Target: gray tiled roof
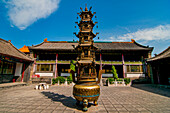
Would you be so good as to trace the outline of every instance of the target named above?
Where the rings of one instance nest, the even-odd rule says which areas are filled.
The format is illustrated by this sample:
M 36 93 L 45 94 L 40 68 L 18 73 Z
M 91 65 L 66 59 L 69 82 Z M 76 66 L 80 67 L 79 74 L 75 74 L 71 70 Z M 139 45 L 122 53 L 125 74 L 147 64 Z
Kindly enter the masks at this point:
M 154 57 L 151 58 L 146 61 L 154 61 L 166 58 L 170 58 L 170 45 L 168 48 L 159 54 Z
M 73 50 L 74 49 L 72 45 L 78 46 L 77 45 L 79 44 L 77 43 L 67 43 L 63 42 L 65 43 L 61 42 L 62 43 L 58 42 L 54 43 L 56 42 L 44 42 L 40 44 L 35 46 L 29 46 L 29 49 L 34 49 L 49 50 Z
M 27 61 L 33 61 L 33 59 L 28 56 L 25 56 L 27 55 L 23 53 L 16 48 L 12 43 L 7 41 L 0 38 L 0 54 L 7 56 L 14 57 L 18 59 L 26 60 Z
M 126 42 L 114 42 L 110 43 L 95 43 L 95 47 L 96 46 L 99 48 L 101 48 L 101 50 L 152 50 L 153 48 L 148 47 L 140 45 L 141 44 L 135 43 L 137 42 L 132 43 L 128 42 L 130 43 Z
M 135 42 L 95 42 L 94 44 L 98 49 L 105 50 L 148 50 L 152 51 L 153 49 L 153 47 L 147 47 L 139 44 Z M 72 45 L 78 46 L 78 43 L 72 42 L 54 42 L 50 41 L 48 42 L 44 42 L 40 44 L 34 46 L 30 46 L 29 49 L 45 50 L 72 50 L 74 49 Z

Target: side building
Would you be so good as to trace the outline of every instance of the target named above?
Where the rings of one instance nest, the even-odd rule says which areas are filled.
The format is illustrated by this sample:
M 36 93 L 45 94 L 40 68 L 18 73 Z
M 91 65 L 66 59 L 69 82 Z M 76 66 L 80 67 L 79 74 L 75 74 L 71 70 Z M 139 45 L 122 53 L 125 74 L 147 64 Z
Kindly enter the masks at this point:
M 170 70 L 169 72 L 170 64 L 170 45 L 168 48 L 159 54 L 154 57 L 147 59 L 148 67 L 149 65 L 148 71 L 149 71 L 148 73 L 151 79 L 151 81 L 153 84 L 157 84 L 170 85 Z
M 132 38 L 131 42 L 94 42 L 94 45 L 99 48 L 98 49 L 95 54 L 96 60 L 96 67 L 97 73 L 101 68 L 101 70 L 105 70 L 105 73 L 101 75 L 103 76 L 101 77 L 111 77 L 113 76 L 112 71 L 112 65 L 114 65 L 117 71 L 119 79 L 120 78 L 126 78 L 124 77 L 132 78 L 136 78 L 143 77 L 147 76 L 147 73 L 146 58 L 150 58 L 153 48 L 154 47 L 144 46 L 136 42 Z M 59 76 L 69 76 L 68 70 L 70 69 L 70 61 L 73 60 L 77 61 L 76 60 L 79 54 L 75 52 L 74 49 L 78 44 L 77 42 L 69 41 L 47 41 L 47 39 L 44 39 L 44 42 L 40 43 L 40 44 L 27 47 L 25 48 L 28 48 L 30 56 L 36 59 L 34 62 L 33 69 L 33 75 L 40 75 L 40 77 L 47 77 L 51 78 Z M 87 54 L 89 53 L 85 53 L 83 54 Z
M 30 79 L 30 69 L 29 65 L 34 61 L 33 58 L 32 58 L 28 56 L 24 53 L 18 50 L 11 42 L 12 41 L 7 41 L 0 38 L 0 83 L 15 82 L 15 81 L 20 82 L 28 82 Z

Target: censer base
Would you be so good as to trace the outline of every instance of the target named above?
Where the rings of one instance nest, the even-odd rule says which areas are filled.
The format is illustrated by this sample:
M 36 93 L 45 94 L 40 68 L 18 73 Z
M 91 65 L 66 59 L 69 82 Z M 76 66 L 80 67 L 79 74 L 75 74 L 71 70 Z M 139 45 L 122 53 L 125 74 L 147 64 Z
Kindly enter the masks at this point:
M 75 86 L 74 84 L 73 91 L 73 95 L 77 101 L 77 105 L 78 104 L 81 102 L 83 102 L 83 106 L 84 106 L 83 110 L 86 111 L 87 111 L 88 102 L 93 101 L 95 106 L 96 104 L 97 106 L 97 101 L 100 94 L 100 86 L 98 85 L 82 85 L 76 84 Z

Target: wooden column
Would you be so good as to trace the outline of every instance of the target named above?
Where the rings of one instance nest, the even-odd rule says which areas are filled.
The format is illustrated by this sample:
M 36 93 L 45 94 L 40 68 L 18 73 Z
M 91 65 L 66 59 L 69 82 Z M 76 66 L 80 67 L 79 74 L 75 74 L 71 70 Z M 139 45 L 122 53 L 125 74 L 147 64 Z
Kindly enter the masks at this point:
M 22 83 L 23 81 L 25 69 L 25 65 L 24 63 L 23 68 L 21 80 Z
M 56 54 L 56 60 L 55 73 L 55 79 L 58 75 L 58 70 L 57 66 L 58 58 L 58 54 Z
M 124 55 L 122 53 L 122 59 L 123 71 L 123 76 L 125 79 L 125 70 L 124 59 Z
M 160 83 L 159 72 L 160 74 L 159 66 L 157 66 L 157 74 L 158 84 L 160 84 Z
M 153 71 L 152 65 L 150 63 L 149 66 L 149 71 L 148 72 L 150 73 L 151 83 L 154 84 Z

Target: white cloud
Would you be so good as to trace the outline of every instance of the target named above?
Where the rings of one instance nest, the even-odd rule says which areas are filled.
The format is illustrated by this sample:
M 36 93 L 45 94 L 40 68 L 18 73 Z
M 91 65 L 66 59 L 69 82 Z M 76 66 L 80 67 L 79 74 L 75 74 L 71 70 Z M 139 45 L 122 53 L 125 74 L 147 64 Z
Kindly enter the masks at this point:
M 105 38 L 103 39 L 104 38 L 97 40 L 95 41 L 115 41 L 113 42 L 125 41 L 121 39 L 119 39 L 116 37 L 112 36 L 106 39 Z
M 152 28 L 148 28 L 139 30 L 135 32 L 129 33 L 123 35 L 117 36 L 112 36 L 108 38 L 101 39 L 101 41 L 129 41 L 131 39 L 135 39 L 133 40 L 139 41 L 143 43 L 147 43 L 149 41 L 153 41 L 166 40 L 170 40 L 170 26 L 169 24 L 167 25 L 160 25 L 156 27 Z
M 124 40 L 134 39 L 140 41 L 144 41 L 159 40 L 166 40 L 170 39 L 170 25 L 166 25 L 162 26 L 164 25 L 159 25 L 159 26 L 152 28 L 148 28 L 136 31 L 136 32 L 124 34 L 123 36 L 116 37 L 119 39 Z
M 5 0 L 6 6 L 9 10 L 8 13 L 9 19 L 13 25 L 17 26 L 18 28 L 22 30 L 27 28 L 27 27 L 35 22 L 39 19 L 43 18 L 47 18 L 50 15 L 55 11 L 58 9 L 60 0 L 7 0 L 6 2 Z

